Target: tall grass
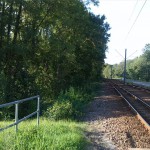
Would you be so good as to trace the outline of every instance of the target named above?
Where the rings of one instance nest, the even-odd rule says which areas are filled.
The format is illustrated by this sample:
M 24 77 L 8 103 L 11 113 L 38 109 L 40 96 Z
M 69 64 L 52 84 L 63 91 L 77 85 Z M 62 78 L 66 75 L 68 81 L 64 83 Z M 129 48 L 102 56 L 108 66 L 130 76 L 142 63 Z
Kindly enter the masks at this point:
M 26 121 L 20 124 L 18 133 L 15 133 L 14 128 L 7 130 L 3 132 L 0 132 L 0 150 L 84 150 L 88 144 L 88 143 L 85 138 L 84 133 L 85 125 L 69 121 L 51 121 L 46 119 L 42 119 L 38 128 L 36 125 L 36 120 L 32 121 Z M 0 124 L 2 123 L 1 121 Z

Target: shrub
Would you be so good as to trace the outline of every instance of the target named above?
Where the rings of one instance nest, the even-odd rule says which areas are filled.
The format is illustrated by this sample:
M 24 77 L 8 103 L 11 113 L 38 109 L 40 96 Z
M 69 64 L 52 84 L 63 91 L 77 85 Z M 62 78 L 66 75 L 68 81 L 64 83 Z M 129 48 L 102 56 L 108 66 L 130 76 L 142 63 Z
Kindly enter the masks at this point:
M 92 96 L 91 95 L 79 90 L 72 87 L 70 87 L 68 91 L 62 92 L 61 92 L 53 106 L 47 109 L 46 113 L 45 113 L 47 117 L 52 118 L 56 120 L 61 119 L 77 119 L 83 116 L 85 107 L 89 102 L 92 98 Z
M 68 119 L 72 118 L 73 112 L 72 108 L 72 104 L 68 101 L 64 101 L 60 102 L 58 101 L 56 102 L 55 102 L 53 106 L 48 108 L 45 114 L 48 118 L 51 118 L 57 120 L 64 119 Z

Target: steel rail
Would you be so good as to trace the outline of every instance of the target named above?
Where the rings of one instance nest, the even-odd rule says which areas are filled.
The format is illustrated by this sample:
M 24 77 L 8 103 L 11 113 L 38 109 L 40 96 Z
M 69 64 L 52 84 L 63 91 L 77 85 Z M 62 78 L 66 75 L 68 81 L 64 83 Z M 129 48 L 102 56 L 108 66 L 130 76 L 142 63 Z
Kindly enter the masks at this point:
M 133 97 L 137 100 L 138 100 L 144 105 L 150 109 L 150 105 L 145 102 L 140 98 L 126 89 L 125 89 L 121 87 L 120 88 Z
M 150 109 L 150 105 L 136 95 L 127 90 L 128 89 L 123 88 L 119 85 L 113 82 L 111 83 L 117 86 L 119 86 L 119 88 L 120 88 L 133 97 L 138 100 L 144 105 Z M 132 85 L 132 87 L 133 87 L 133 86 Z M 143 89 L 144 89 L 144 88 L 143 87 Z
M 114 85 L 112 85 L 113 87 L 122 98 L 126 101 L 129 106 L 130 108 L 131 106 L 131 108 L 136 115 L 137 117 L 145 127 L 145 128 L 149 130 L 147 131 L 150 131 L 150 124 L 148 123 L 147 122 L 138 111 L 135 107 L 134 109 L 134 107 L 123 95 Z
M 127 85 L 137 88 L 143 89 L 144 90 L 148 93 L 150 93 L 150 87 L 138 84 L 131 82 L 127 81 L 126 84 Z M 122 84 L 123 84 L 123 81 L 121 80 L 113 79 L 113 81 L 116 81 Z M 112 81 L 111 80 L 111 82 L 112 82 Z
M 131 83 L 127 83 L 127 85 L 137 89 L 140 89 L 148 93 L 150 93 L 150 87 L 148 87 L 144 86 Z

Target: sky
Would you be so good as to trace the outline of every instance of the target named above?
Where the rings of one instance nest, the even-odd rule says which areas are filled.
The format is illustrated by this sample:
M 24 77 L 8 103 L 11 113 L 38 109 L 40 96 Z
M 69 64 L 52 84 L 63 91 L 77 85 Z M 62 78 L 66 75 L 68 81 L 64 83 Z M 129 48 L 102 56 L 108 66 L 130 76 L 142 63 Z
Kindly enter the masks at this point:
M 120 62 L 124 60 L 125 50 L 126 48 L 127 50 L 127 59 L 132 59 L 139 56 L 143 53 L 143 48 L 144 48 L 146 44 L 150 43 L 150 0 L 100 0 L 100 2 L 99 6 L 90 6 L 93 13 L 97 15 L 103 15 L 103 13 L 106 17 L 106 21 L 110 24 L 111 29 L 109 32 L 111 35 L 110 40 L 108 44 L 108 51 L 106 52 L 106 56 L 105 63 L 111 64 L 112 65 Z M 144 3 L 146 3 L 145 4 L 142 10 L 141 9 L 142 7 Z M 137 21 L 135 23 L 136 17 Z M 138 14 L 139 16 L 137 19 Z

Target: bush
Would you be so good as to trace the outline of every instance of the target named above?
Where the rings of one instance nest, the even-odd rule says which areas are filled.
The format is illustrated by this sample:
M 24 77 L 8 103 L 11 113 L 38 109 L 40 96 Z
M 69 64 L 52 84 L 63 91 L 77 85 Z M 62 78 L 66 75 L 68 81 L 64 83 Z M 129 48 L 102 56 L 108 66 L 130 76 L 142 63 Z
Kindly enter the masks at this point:
M 70 87 L 68 91 L 64 92 L 61 92 L 53 106 L 47 109 L 46 113 L 45 113 L 47 117 L 52 118 L 56 120 L 61 119 L 78 119 L 82 116 L 83 116 L 86 104 L 88 104 L 92 99 L 92 95 L 88 94 L 85 92 L 79 90 L 72 87 Z
M 47 110 L 45 114 L 48 118 L 52 118 L 56 120 L 64 119 L 68 119 L 72 118 L 73 115 L 72 104 L 68 101 L 57 102 L 59 101 L 55 102 L 53 106 L 47 109 Z

